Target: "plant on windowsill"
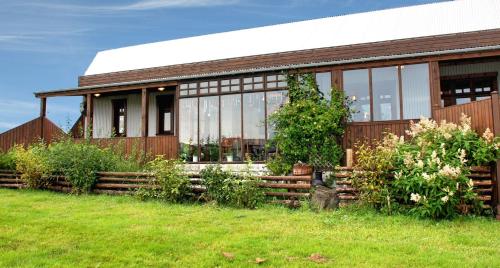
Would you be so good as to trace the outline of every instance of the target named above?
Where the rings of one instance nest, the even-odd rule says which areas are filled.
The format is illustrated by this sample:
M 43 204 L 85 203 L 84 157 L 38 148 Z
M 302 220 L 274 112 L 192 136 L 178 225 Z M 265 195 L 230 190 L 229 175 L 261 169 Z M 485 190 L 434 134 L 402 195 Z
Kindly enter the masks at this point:
M 325 99 L 319 89 L 312 74 L 303 74 L 301 75 L 288 75 L 289 97 L 290 101 L 286 103 L 269 117 L 269 123 L 275 128 L 275 136 L 268 141 L 267 148 L 276 148 L 276 155 L 268 161 L 268 167 L 274 174 L 286 174 L 292 171 L 294 164 L 303 163 L 317 167 L 338 165 L 342 156 L 341 139 L 344 133 L 345 127 L 351 113 L 349 106 L 349 101 L 340 90 L 331 89 L 331 100 Z

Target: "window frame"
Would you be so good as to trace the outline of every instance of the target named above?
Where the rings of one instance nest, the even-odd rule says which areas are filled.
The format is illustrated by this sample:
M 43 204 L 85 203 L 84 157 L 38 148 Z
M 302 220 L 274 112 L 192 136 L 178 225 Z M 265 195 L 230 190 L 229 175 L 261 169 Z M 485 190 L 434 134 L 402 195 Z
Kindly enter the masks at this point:
M 174 95 L 170 94 L 163 94 L 165 95 L 160 95 L 156 96 L 157 114 L 157 130 L 156 136 L 174 135 L 175 131 L 175 99 Z M 165 131 L 164 128 L 164 112 L 162 113 L 163 109 L 164 109 L 167 108 L 170 110 L 171 117 L 170 120 L 171 131 Z M 165 100 L 169 100 L 169 107 L 167 107 Z

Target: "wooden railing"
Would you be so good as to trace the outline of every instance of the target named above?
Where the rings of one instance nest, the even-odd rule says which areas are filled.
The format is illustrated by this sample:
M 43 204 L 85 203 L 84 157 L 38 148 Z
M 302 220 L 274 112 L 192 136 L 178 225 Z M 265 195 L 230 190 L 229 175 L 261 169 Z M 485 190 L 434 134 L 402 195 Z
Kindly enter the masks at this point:
M 459 105 L 455 105 L 442 108 L 435 110 L 434 114 L 434 118 L 437 122 L 441 122 L 442 120 L 446 120 L 447 122 L 460 123 L 460 119 L 463 113 L 471 118 L 471 127 L 480 134 L 484 132 L 488 128 L 493 131 L 494 125 L 493 118 L 492 105 L 492 101 L 498 101 L 498 97 L 495 95 L 492 97 L 496 97 L 496 100 L 492 98 Z

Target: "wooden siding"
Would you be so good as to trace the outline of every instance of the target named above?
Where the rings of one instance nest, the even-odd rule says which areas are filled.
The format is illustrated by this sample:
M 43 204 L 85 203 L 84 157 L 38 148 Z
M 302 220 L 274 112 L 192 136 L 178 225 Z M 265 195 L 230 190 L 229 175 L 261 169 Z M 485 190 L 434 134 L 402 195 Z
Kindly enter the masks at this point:
M 405 120 L 401 121 L 396 121 L 356 123 L 351 123 L 347 126 L 343 141 L 343 146 L 345 149 L 354 148 L 359 143 L 363 143 L 372 144 L 373 141 L 382 139 L 385 133 L 393 133 L 399 136 L 405 135 L 405 131 L 409 129 L 410 124 L 411 120 Z
M 434 119 L 439 122 L 445 119 L 447 122 L 460 123 L 461 114 L 465 114 L 471 117 L 472 125 L 471 127 L 480 134 L 484 132 L 486 128 L 493 129 L 492 99 L 487 99 L 485 100 L 477 101 L 465 104 L 457 105 L 450 106 L 436 110 L 435 113 Z
M 158 136 L 156 137 L 148 137 L 147 140 L 146 151 L 153 156 L 162 155 L 169 159 L 173 159 L 179 157 L 177 156 L 178 146 L 178 140 L 176 136 Z
M 48 119 L 46 118 L 37 118 L 15 128 L 1 134 L 0 135 L 0 151 L 7 151 L 15 145 L 20 144 L 26 146 L 35 142 L 42 138 L 41 132 L 42 130 L 42 121 L 43 123 L 43 137 L 46 142 L 49 143 L 55 139 L 62 136 L 64 133 L 61 129 Z
M 152 79 L 180 76 L 195 75 L 250 69 L 319 62 L 337 61 L 395 55 L 405 55 L 417 53 L 459 49 L 498 45 L 500 41 L 500 30 L 490 30 L 488 31 L 475 32 L 438 36 L 426 37 L 373 43 L 297 51 L 229 59 L 205 62 L 169 66 L 85 76 L 79 77 L 79 86 L 87 86 Z

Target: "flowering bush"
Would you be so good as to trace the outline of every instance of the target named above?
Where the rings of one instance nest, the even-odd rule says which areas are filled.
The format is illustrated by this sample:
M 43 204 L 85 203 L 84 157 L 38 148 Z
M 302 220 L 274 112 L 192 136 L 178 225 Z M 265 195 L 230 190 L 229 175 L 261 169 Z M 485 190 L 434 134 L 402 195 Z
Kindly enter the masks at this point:
M 462 116 L 460 124 L 448 123 L 443 121 L 439 124 L 432 120 L 423 118 L 417 123 L 412 123 L 407 133 L 410 139 L 406 141 L 393 135 L 387 135 L 384 139 L 382 146 L 386 151 L 385 156 L 389 158 L 393 168 L 394 179 L 390 181 L 384 181 L 382 187 L 386 188 L 383 195 L 375 202 L 381 206 L 393 204 L 408 212 L 422 217 L 439 218 L 451 218 L 460 213 L 479 211 L 480 204 L 473 189 L 473 182 L 467 176 L 470 172 L 470 166 L 488 164 L 496 160 L 500 155 L 500 143 L 498 138 L 494 138 L 491 132 L 487 129 L 481 137 L 470 128 L 470 118 Z M 370 153 L 379 154 L 385 151 L 380 149 L 372 149 Z M 368 189 L 361 187 L 361 198 Z

